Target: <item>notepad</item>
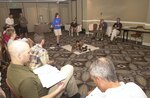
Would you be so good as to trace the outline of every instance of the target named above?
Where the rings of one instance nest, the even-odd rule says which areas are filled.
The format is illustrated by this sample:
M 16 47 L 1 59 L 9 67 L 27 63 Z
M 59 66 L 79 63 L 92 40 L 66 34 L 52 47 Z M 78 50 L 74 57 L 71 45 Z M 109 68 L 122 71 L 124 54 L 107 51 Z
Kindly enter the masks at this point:
M 42 84 L 42 86 L 48 88 L 56 84 L 62 80 L 63 80 L 67 77 L 66 74 L 63 73 L 57 69 L 57 68 L 47 64 L 44 65 L 38 68 L 33 70 L 34 73 L 37 74 Z

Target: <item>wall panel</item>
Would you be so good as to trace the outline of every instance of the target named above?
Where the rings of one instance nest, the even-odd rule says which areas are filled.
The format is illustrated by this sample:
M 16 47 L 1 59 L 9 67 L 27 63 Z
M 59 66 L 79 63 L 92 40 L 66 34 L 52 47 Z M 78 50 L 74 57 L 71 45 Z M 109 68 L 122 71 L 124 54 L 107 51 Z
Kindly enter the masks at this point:
M 38 22 L 37 9 L 36 5 L 37 7 L 36 3 L 24 3 L 24 10 L 26 17 L 28 21 L 28 28 L 29 32 L 33 32 L 34 30 L 35 23 L 36 25 Z

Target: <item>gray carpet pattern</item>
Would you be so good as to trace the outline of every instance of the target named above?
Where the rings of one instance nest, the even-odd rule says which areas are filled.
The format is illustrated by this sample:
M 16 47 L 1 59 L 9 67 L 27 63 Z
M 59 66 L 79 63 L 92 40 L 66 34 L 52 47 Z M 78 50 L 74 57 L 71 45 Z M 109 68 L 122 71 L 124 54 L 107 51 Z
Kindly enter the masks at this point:
M 76 40 L 82 40 L 84 43 L 92 45 L 100 48 L 100 49 L 83 54 L 79 55 L 74 54 L 62 48 L 50 49 L 49 48 L 50 46 L 54 46 L 56 45 L 55 40 L 56 40 L 53 33 L 47 34 L 45 34 L 46 40 L 46 48 L 49 52 L 49 56 L 55 60 L 55 65 L 59 68 L 60 68 L 66 64 L 70 64 L 74 66 L 75 70 L 74 75 L 77 81 L 77 83 L 79 87 L 79 91 L 82 95 L 86 95 L 88 91 L 94 88 L 95 87 L 94 83 L 90 80 L 88 69 L 92 61 L 97 58 L 102 57 L 106 57 L 111 58 L 115 65 L 118 78 L 120 81 L 129 82 L 129 81 L 134 82 L 140 86 L 150 98 L 150 47 L 137 44 L 135 44 L 135 42 L 130 41 L 126 42 L 122 42 L 122 40 L 117 38 L 117 42 L 110 43 L 109 38 L 106 37 L 103 41 L 91 40 L 91 38 L 84 34 L 80 34 L 80 36 L 72 36 L 74 37 L 69 36 L 67 32 L 64 32 L 62 37 L 61 38 L 60 44 L 61 46 L 75 43 Z
M 109 38 L 106 37 L 103 41 L 91 40 L 91 37 L 89 37 L 85 34 L 80 34 L 80 36 L 75 35 L 72 37 L 68 35 L 68 32 L 63 32 L 63 34 L 61 37 L 60 44 L 61 46 L 75 43 L 76 40 L 82 40 L 84 43 L 95 46 L 95 47 L 99 47 L 100 49 L 93 51 L 88 52 L 80 55 L 77 55 L 66 50 L 60 47 L 61 48 L 56 48 L 52 49 L 49 47 L 56 47 L 56 40 L 54 35 L 51 31 L 51 33 L 44 33 L 46 41 L 45 47 L 48 51 L 50 59 L 54 59 L 55 62 L 52 65 L 56 66 L 59 69 L 66 64 L 70 64 L 74 66 L 74 75 L 76 79 L 79 89 L 80 94 L 85 95 L 91 90 L 95 87 L 95 84 L 91 81 L 88 69 L 92 61 L 97 58 L 102 57 L 107 57 L 111 59 L 114 63 L 116 70 L 118 78 L 121 81 L 127 82 L 131 81 L 134 82 L 140 86 L 144 91 L 147 94 L 148 98 L 150 98 L 150 47 L 141 45 L 140 44 L 136 44 L 132 41 L 124 42 L 123 43 L 121 39 L 117 39 L 117 42 L 110 43 Z M 31 36 L 33 35 L 32 33 Z

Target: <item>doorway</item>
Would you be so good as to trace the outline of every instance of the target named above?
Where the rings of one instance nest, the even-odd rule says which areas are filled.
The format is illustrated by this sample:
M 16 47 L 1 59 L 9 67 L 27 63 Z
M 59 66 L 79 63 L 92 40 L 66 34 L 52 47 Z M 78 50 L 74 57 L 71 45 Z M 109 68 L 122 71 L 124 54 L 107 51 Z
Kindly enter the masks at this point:
M 14 25 L 14 27 L 16 32 L 19 37 L 20 34 L 20 29 L 19 31 L 20 26 L 19 25 L 19 14 L 22 13 L 22 9 L 20 8 L 15 9 L 17 8 L 13 9 L 10 9 L 10 13 L 12 13 L 14 20 L 15 27 Z

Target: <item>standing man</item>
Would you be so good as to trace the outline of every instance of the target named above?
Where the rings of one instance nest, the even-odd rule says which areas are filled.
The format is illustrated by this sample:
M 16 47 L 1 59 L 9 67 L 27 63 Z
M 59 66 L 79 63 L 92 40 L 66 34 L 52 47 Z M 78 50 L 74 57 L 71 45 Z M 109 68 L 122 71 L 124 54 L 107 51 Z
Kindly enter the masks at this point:
M 14 26 L 14 22 L 13 15 L 14 14 L 10 13 L 8 19 L 7 17 L 5 21 L 6 25 L 13 26 Z
M 20 31 L 22 39 L 23 37 L 27 37 L 28 30 L 27 27 L 28 22 L 26 18 L 24 17 L 22 13 L 20 13 L 19 23 L 20 27 Z
M 52 22 L 52 27 L 54 28 L 54 32 L 56 37 L 57 45 L 59 48 L 60 38 L 61 34 L 62 36 L 61 27 L 61 20 L 58 13 L 56 13 L 55 16 L 54 20 Z
M 138 85 L 133 82 L 123 83 L 125 82 L 119 82 L 117 78 L 116 71 L 113 63 L 110 59 L 102 57 L 103 58 L 100 58 L 96 60 L 91 64 L 90 69 L 90 74 L 92 79 L 96 85 L 97 86 L 95 90 L 94 88 L 94 91 L 89 94 L 90 95 L 85 98 L 147 98 L 146 94 L 143 91 Z M 93 93 L 96 91 L 97 91 L 97 93 Z

